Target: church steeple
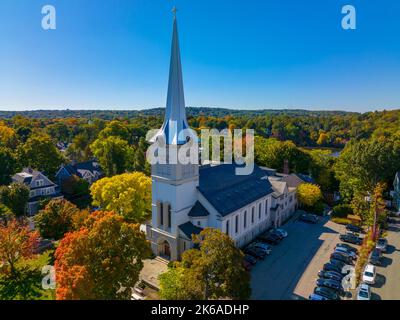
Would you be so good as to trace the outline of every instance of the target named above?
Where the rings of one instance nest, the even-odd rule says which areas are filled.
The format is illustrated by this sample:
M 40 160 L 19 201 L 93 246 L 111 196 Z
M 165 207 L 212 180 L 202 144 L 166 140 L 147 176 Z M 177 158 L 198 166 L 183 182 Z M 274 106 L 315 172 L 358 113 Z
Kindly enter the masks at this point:
M 179 42 L 177 21 L 176 14 L 177 11 L 175 7 L 172 11 L 174 15 L 173 22 L 173 32 L 170 63 L 169 80 L 166 108 L 164 123 L 158 135 L 164 134 L 165 136 L 167 145 L 184 145 L 187 141 L 187 135 L 182 131 L 189 128 L 186 116 L 182 71 Z

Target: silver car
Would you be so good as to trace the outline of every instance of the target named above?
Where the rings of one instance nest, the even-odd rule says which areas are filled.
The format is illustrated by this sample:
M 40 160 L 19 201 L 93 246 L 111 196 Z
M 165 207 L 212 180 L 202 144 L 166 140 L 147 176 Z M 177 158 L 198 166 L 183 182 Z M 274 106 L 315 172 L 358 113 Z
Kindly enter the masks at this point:
M 377 241 L 376 248 L 383 252 L 386 252 L 387 251 L 387 247 L 388 243 L 387 239 L 383 238 L 381 238 Z
M 357 300 L 370 300 L 371 298 L 371 293 L 370 286 L 364 283 L 362 283 L 359 288 L 358 291 L 357 296 Z

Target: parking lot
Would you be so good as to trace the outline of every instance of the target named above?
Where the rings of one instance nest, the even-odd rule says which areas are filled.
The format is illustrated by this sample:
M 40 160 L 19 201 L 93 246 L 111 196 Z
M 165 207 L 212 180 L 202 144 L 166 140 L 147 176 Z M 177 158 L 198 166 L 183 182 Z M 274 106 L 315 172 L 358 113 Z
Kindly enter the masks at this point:
M 387 252 L 383 254 L 382 266 L 376 267 L 377 275 L 376 284 L 371 286 L 372 297 L 371 298 L 375 300 L 400 300 L 400 219 L 397 218 L 395 222 L 389 225 L 388 229 L 388 245 Z
M 251 272 L 252 280 L 252 299 L 269 300 L 280 300 L 307 299 L 314 289 L 318 271 L 321 270 L 324 264 L 329 261 L 330 256 L 339 240 L 340 233 L 344 233 L 345 229 L 343 226 L 331 222 L 328 217 L 322 218 L 318 224 L 308 224 L 298 221 L 292 221 L 282 227 L 289 232 L 289 236 L 279 244 L 273 247 L 272 253 L 263 260 L 258 262 Z

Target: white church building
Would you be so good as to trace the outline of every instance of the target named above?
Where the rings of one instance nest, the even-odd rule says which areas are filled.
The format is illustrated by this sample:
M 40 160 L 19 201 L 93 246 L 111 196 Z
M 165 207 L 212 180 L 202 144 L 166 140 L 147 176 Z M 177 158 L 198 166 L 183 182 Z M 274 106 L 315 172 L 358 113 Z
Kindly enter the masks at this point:
M 154 254 L 169 260 L 179 260 L 184 251 L 193 247 L 192 235 L 200 233 L 202 229 L 209 227 L 216 228 L 229 235 L 239 247 L 246 245 L 261 233 L 273 226 L 278 226 L 291 216 L 297 207 L 296 193 L 297 183 L 292 175 L 276 175 L 272 170 L 255 165 L 253 172 L 249 175 L 236 175 L 236 164 L 205 165 L 185 164 L 169 164 L 167 159 L 167 164 L 157 164 L 152 166 L 152 222 L 146 226 L 147 237 L 151 244 Z M 172 46 L 169 79 L 168 93 L 164 123 L 158 134 L 165 136 L 167 148 L 179 149 L 188 141 L 180 138 L 179 133 L 183 130 L 189 128 L 186 116 L 178 33 L 177 20 L 174 14 Z

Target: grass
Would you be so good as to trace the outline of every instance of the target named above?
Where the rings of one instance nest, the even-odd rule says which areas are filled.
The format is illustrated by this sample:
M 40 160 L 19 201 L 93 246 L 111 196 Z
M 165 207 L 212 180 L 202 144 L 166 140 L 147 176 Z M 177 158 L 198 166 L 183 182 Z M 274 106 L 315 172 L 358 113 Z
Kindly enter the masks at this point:
M 333 217 L 331 220 L 332 222 L 343 225 L 351 224 L 353 222 L 350 219 L 337 217 Z

